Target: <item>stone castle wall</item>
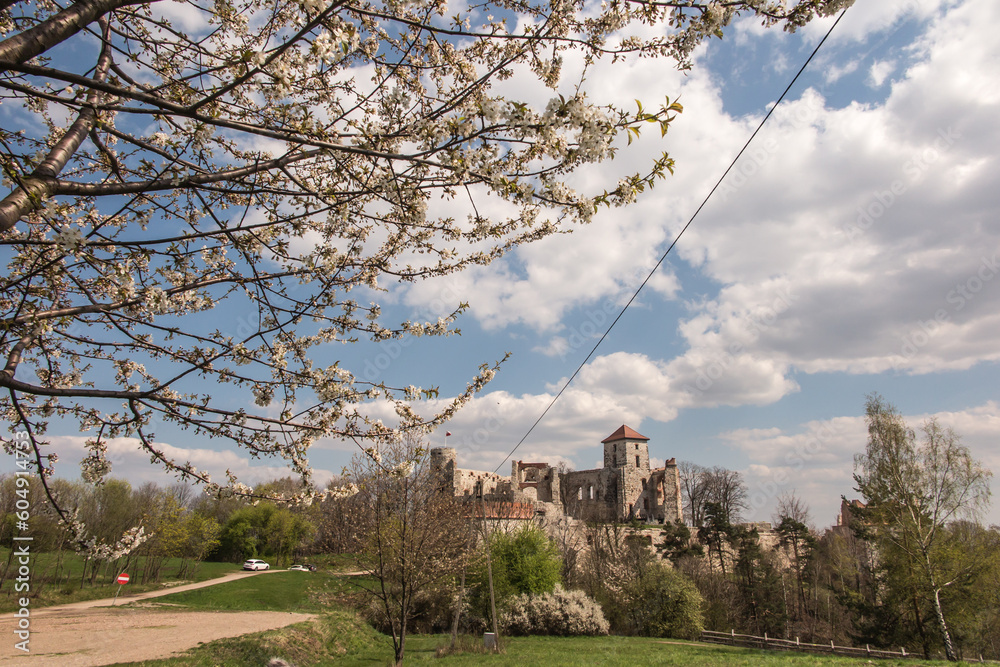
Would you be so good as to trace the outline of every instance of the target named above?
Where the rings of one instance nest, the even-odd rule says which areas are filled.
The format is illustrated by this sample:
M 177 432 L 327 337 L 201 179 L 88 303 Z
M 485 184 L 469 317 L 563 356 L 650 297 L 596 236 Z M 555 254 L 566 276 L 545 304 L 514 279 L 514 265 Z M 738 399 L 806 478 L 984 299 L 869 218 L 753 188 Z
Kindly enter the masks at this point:
M 475 498 L 480 483 L 487 500 L 522 504 L 533 503 L 539 515 L 545 514 L 552 518 L 563 516 L 571 519 L 604 521 L 638 519 L 653 522 L 671 522 L 682 519 L 679 476 L 674 459 L 670 459 L 664 468 L 650 471 L 648 439 L 624 426 L 604 441 L 604 467 L 596 470 L 561 472 L 549 463 L 512 461 L 510 478 L 495 473 L 457 468 L 457 451 L 450 448 L 431 449 L 431 463 L 443 487 L 459 497 Z

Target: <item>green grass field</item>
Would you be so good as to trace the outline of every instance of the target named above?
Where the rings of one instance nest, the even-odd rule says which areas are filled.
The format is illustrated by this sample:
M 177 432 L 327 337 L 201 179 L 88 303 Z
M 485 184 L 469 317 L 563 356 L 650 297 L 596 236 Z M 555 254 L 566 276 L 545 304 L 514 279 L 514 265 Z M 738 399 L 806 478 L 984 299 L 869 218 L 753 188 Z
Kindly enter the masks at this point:
M 201 609 L 236 611 L 253 611 L 260 610 L 317 613 L 329 611 L 331 606 L 355 591 L 350 578 L 322 571 L 316 572 L 305 572 L 292 571 L 269 573 L 199 589 L 158 597 L 156 602 Z
M 343 606 L 344 597 L 356 592 L 355 579 L 323 571 L 314 573 L 294 572 L 273 573 L 158 598 L 162 602 L 196 609 L 293 611 L 319 614 L 318 619 L 277 630 L 210 642 L 191 650 L 185 657 L 131 664 L 146 667 L 243 667 L 259 667 L 278 656 L 299 667 L 310 665 L 367 666 L 392 664 L 392 639 L 375 631 L 355 612 Z M 945 664 L 917 661 L 865 660 L 796 653 L 771 652 L 651 638 L 603 637 L 545 637 L 505 638 L 503 654 L 482 653 L 481 638 L 462 637 L 459 651 L 439 658 L 439 649 L 450 645 L 449 636 L 412 636 L 407 639 L 406 662 L 412 664 L 435 664 L 459 666 L 494 665 L 498 667 L 573 666 L 691 665 L 724 666 L 734 665 L 777 666 L 819 665 L 833 667 L 852 665 L 900 665 Z
M 113 597 L 119 586 L 113 582 L 117 572 L 101 577 L 93 584 L 81 581 L 84 559 L 76 553 L 65 551 L 61 553 L 39 552 L 30 555 L 32 607 L 36 608 L 89 600 Z M 123 592 L 134 593 L 160 589 L 178 582 L 182 564 L 181 559 L 169 559 L 165 565 L 159 582 L 139 584 L 135 579 L 124 587 Z M 202 581 L 219 577 L 239 570 L 239 564 L 202 562 L 192 568 L 188 562 L 183 581 Z M 0 614 L 16 610 L 19 594 L 15 596 L 13 574 L 18 566 L 13 562 L 7 578 L 0 587 Z M 0 548 L 0 573 L 8 562 L 11 550 L 6 548 Z M 136 569 L 129 568 L 135 574 Z
M 407 639 L 406 664 L 438 664 L 453 667 L 488 665 L 499 667 L 599 666 L 606 667 L 627 667 L 638 665 L 792 667 L 807 665 L 838 667 L 866 665 L 894 666 L 943 665 L 948 663 L 916 661 L 866 660 L 794 653 L 771 652 L 648 638 L 606 637 L 559 638 L 555 637 L 507 638 L 504 643 L 504 653 L 495 655 L 472 650 L 437 658 L 438 648 L 450 644 L 448 636 L 415 636 Z M 130 663 L 131 667 L 213 667 L 220 664 L 229 667 L 259 667 L 274 657 L 280 657 L 297 666 L 379 666 L 392 664 L 391 639 L 377 633 L 355 615 L 342 610 L 333 612 L 314 622 L 299 624 L 280 630 L 212 642 L 193 650 L 185 657 L 166 660 Z M 481 644 L 481 638 L 465 637 L 462 644 Z

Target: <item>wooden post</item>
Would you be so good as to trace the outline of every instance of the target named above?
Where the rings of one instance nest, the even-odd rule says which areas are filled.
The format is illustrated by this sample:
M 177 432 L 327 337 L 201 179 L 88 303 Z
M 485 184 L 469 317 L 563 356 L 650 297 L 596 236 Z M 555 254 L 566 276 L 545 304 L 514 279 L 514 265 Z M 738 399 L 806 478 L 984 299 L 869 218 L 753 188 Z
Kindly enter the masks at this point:
M 461 611 L 464 600 L 466 572 L 466 567 L 464 564 L 461 576 L 461 586 L 457 604 L 454 613 L 452 628 L 451 644 L 451 648 L 454 649 L 457 643 L 457 637 Z
M 498 625 L 495 602 L 494 586 L 490 553 L 489 536 L 486 518 L 485 493 L 483 480 L 479 480 L 478 485 L 479 496 L 483 515 L 483 528 L 484 536 L 489 588 L 494 641 L 493 650 L 498 651 L 500 646 L 499 639 Z
M 831 651 L 832 653 L 835 649 L 834 642 L 832 638 L 830 643 L 831 647 Z
M 902 647 L 901 648 L 901 652 L 903 656 L 904 657 L 908 656 L 907 655 L 905 647 L 906 646 Z
M 799 638 L 797 635 L 796 640 L 796 646 L 799 646 L 800 643 Z

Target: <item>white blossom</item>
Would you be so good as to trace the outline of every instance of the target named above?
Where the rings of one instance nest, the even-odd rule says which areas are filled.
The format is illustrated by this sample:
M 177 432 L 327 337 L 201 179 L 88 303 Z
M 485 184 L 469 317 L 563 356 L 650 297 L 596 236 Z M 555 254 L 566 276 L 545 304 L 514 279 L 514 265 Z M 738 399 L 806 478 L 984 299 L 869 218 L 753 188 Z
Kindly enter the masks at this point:
M 54 239 L 58 246 L 65 251 L 71 253 L 76 253 L 88 243 L 81 230 L 73 227 L 62 227 L 56 234 Z

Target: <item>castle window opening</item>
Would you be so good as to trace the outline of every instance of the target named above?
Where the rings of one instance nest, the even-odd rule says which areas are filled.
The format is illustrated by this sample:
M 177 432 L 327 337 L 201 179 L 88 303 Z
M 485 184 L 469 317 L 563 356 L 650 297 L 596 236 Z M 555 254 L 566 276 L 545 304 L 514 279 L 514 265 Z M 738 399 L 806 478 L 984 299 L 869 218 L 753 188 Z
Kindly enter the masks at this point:
M 593 485 L 589 485 L 589 499 L 592 500 L 594 499 L 594 489 Z
M 637 455 L 635 457 L 635 464 L 637 467 L 640 466 L 640 457 L 641 456 Z
M 577 500 L 582 500 L 583 498 L 583 489 L 584 488 L 580 487 L 577 490 Z

